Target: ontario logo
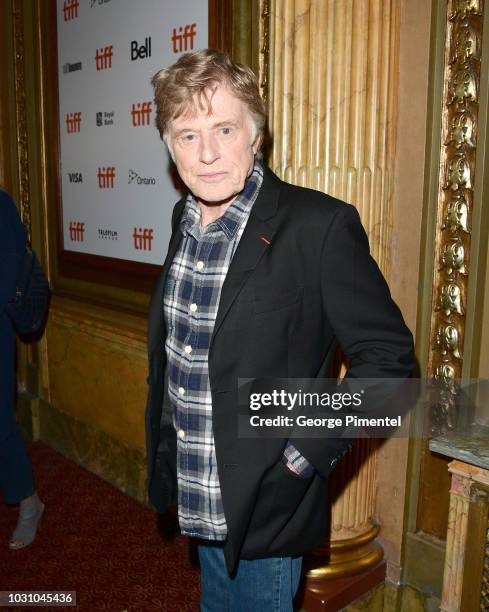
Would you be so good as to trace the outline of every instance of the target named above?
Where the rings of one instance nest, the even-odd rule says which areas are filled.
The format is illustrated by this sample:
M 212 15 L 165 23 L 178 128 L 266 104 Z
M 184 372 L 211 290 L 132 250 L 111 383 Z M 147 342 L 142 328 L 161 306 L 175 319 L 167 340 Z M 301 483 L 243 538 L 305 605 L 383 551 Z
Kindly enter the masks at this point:
M 137 172 L 129 168 L 128 180 L 128 184 L 147 185 L 155 185 L 157 180 L 153 177 L 145 177 L 141 175 Z

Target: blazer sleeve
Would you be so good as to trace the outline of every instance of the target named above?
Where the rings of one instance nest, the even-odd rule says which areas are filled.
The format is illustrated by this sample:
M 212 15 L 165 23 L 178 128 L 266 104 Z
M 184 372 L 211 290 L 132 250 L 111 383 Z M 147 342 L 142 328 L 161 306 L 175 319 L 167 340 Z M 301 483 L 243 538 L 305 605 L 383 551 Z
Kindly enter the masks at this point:
M 392 299 L 386 282 L 375 261 L 371 256 L 367 237 L 356 209 L 350 205 L 343 205 L 335 216 L 324 240 L 320 263 L 321 290 L 324 312 L 332 327 L 343 352 L 350 362 L 345 380 L 356 378 L 368 379 L 407 378 L 414 368 L 414 351 L 412 334 L 405 324 L 400 310 Z M 299 451 L 319 472 L 322 476 L 327 477 L 338 461 L 351 446 L 351 441 L 343 438 L 294 438 L 290 440 Z
M 11 197 L 5 191 L 0 191 L 0 313 L 4 310 L 7 302 L 15 298 L 17 276 L 26 245 L 26 233 L 19 214 Z

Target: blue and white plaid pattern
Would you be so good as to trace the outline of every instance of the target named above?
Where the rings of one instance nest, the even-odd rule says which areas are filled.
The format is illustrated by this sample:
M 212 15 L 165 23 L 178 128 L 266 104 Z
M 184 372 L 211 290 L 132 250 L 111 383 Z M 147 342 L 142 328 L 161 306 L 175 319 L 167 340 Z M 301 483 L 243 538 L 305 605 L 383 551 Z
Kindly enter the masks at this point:
M 212 540 L 224 540 L 228 531 L 223 510 L 214 444 L 212 424 L 212 401 L 208 370 L 208 353 L 218 309 L 221 290 L 229 267 L 263 180 L 263 169 L 259 162 L 255 162 L 254 168 L 243 189 L 222 217 L 200 230 L 201 210 L 192 195 L 188 196 L 180 224 L 183 237 L 168 273 L 164 296 L 164 314 L 167 331 L 166 352 L 168 363 L 168 393 L 177 434 L 177 464 L 179 521 L 182 534 Z

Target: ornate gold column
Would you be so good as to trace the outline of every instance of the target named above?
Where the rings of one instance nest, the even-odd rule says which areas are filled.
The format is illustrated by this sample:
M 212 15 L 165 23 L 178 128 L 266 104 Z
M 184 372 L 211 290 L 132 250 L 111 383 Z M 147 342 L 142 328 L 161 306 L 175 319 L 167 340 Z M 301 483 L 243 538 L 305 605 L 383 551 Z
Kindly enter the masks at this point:
M 270 165 L 278 175 L 290 182 L 319 189 L 357 206 L 370 240 L 372 253 L 385 274 L 389 276 L 392 220 L 391 179 L 393 170 L 397 80 L 396 69 L 398 38 L 398 4 L 393 0 L 365 0 L 357 2 L 329 2 L 318 0 L 271 0 L 262 2 L 262 20 L 269 19 L 269 31 L 263 35 L 265 56 L 268 50 L 268 83 L 266 79 L 267 60 L 263 58 L 261 79 L 269 108 L 271 138 Z M 382 558 L 382 548 L 372 542 L 378 532 L 374 519 L 376 455 L 374 441 L 361 439 L 335 474 L 334 483 L 339 493 L 332 509 L 330 563 L 308 573 L 312 580 L 349 576 L 376 566 Z

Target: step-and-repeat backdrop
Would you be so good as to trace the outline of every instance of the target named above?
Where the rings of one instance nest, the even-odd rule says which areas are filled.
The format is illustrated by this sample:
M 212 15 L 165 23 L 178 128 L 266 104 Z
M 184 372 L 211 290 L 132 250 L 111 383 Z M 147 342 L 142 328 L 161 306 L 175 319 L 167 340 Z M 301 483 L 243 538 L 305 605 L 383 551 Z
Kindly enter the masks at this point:
M 161 265 L 168 245 L 172 207 L 182 194 L 174 186 L 168 154 L 154 123 L 155 111 L 150 80 L 156 71 L 175 62 L 182 53 L 208 47 L 208 2 L 200 0 L 57 0 L 58 64 L 61 199 L 64 250 Z

